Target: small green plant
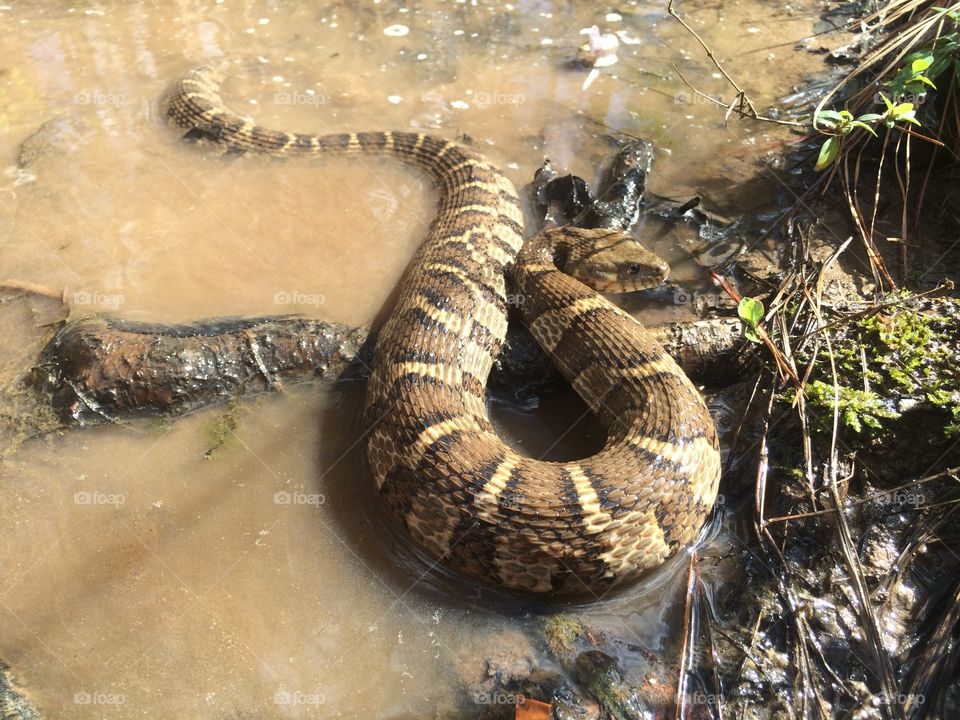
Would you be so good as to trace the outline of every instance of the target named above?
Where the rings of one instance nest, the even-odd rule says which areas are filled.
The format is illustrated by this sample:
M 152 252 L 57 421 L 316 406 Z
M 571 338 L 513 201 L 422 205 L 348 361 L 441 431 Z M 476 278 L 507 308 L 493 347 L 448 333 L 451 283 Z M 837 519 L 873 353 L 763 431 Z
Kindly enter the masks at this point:
M 880 92 L 878 96 L 885 106 L 884 113 L 869 112 L 855 117 L 849 110 L 818 109 L 813 116 L 813 129 L 827 136 L 820 149 L 815 168 L 819 171 L 830 167 L 839 156 L 845 138 L 858 128 L 876 137 L 876 127 L 882 125 L 889 129 L 907 124 L 920 125 L 916 117 L 916 106 L 924 101 L 929 90 L 937 90 L 936 80 L 951 68 L 960 83 L 960 32 L 955 31 L 948 34 L 941 35 L 906 57 L 891 78 L 882 84 L 887 93 Z M 934 11 L 943 14 L 956 25 L 960 24 L 960 12 L 935 7 Z
M 920 124 L 915 117 L 916 110 L 913 103 L 907 102 L 894 103 L 884 93 L 879 94 L 886 106 L 886 110 L 883 114 L 875 113 L 868 113 L 855 117 L 848 111 L 819 110 L 814 116 L 814 128 L 829 136 L 821 147 L 815 169 L 819 171 L 829 167 L 838 157 L 844 138 L 858 127 L 877 137 L 874 125 L 882 124 L 888 128 L 892 128 L 898 123 Z
M 752 297 L 743 297 L 740 301 L 738 307 L 738 314 L 744 325 L 744 336 L 752 342 L 757 343 L 762 342 L 757 332 L 759 322 L 763 319 L 764 313 L 764 307 L 762 302 Z
M 935 80 L 952 67 L 955 71 L 960 69 L 960 32 L 955 31 L 946 35 L 942 35 L 918 50 L 906 56 L 903 63 L 890 81 L 885 84 L 890 93 L 895 99 L 907 96 L 921 97 L 928 89 L 937 90 Z M 945 15 L 956 25 L 960 25 L 960 13 L 937 7 L 935 11 Z

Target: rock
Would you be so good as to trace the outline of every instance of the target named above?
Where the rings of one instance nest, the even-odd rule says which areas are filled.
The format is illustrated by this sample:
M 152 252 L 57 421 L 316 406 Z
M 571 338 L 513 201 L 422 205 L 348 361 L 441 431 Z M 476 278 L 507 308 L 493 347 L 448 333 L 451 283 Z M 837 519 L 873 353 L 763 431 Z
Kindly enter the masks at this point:
M 463 687 L 472 701 L 479 705 L 502 706 L 515 705 L 523 684 L 533 673 L 537 664 L 536 654 L 528 638 L 519 630 L 509 630 L 497 633 L 493 632 L 462 648 L 455 661 L 455 668 Z
M 62 116 L 46 121 L 21 144 L 16 166 L 23 170 L 30 170 L 41 161 L 54 154 L 66 152 L 83 143 L 88 132 L 87 125 L 78 118 L 70 116 Z

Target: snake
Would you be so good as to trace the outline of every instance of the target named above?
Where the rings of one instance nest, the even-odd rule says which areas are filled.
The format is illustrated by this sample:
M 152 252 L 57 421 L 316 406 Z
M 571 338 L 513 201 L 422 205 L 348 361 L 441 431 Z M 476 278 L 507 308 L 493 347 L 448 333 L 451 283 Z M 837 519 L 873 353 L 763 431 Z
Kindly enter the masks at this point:
M 220 66 L 204 66 L 185 73 L 164 97 L 164 113 L 188 138 L 218 144 L 225 151 L 288 157 L 389 156 L 429 174 L 439 191 L 437 212 L 401 281 L 395 302 L 376 338 L 363 412 L 364 465 L 395 525 L 403 529 L 432 567 L 442 565 L 478 583 L 540 597 L 600 596 L 641 577 L 696 540 L 715 503 L 721 471 L 717 432 L 700 391 L 639 322 L 601 294 L 655 287 L 670 272 L 666 263 L 622 230 L 551 227 L 524 241 L 522 206 L 514 185 L 498 168 L 468 145 L 419 132 L 357 132 L 309 134 L 271 130 L 230 109 L 222 94 L 226 74 Z M 529 457 L 500 437 L 489 416 L 485 385 L 505 340 L 510 307 L 519 307 L 524 324 L 607 432 L 603 447 L 590 457 L 560 462 Z

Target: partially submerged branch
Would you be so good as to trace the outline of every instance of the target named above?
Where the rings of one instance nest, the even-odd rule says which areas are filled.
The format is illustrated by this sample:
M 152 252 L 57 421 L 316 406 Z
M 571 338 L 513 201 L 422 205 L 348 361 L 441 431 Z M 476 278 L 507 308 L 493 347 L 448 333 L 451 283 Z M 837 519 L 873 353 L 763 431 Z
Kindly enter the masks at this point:
M 182 414 L 241 397 L 279 390 L 286 384 L 317 379 L 363 379 L 368 373 L 372 343 L 369 330 L 291 316 L 244 320 L 224 319 L 182 326 L 159 326 L 102 316 L 68 322 L 50 339 L 30 377 L 31 385 L 50 396 L 53 407 L 65 423 L 112 421 L 138 414 Z M 667 325 L 654 331 L 658 340 L 695 379 L 718 383 L 735 375 L 744 361 L 739 321 L 730 318 Z M 539 391 L 564 382 L 527 333 L 512 333 L 496 370 L 497 387 Z
M 247 320 L 214 320 L 201 324 L 164 327 L 95 316 L 66 324 L 51 338 L 31 376 L 32 385 L 49 393 L 54 406 L 65 421 L 112 420 L 133 413 L 183 413 L 223 400 L 280 388 L 284 382 L 319 376 L 336 376 L 360 355 L 368 330 L 294 317 L 282 317 Z

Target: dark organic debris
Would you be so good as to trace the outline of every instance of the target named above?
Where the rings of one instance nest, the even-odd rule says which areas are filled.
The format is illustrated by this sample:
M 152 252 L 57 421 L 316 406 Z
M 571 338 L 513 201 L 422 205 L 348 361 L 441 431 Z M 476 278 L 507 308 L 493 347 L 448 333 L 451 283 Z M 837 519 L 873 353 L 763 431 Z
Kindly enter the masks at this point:
M 644 204 L 646 177 L 652 167 L 654 156 L 652 143 L 642 140 L 623 143 L 604 170 L 596 197 L 582 178 L 571 175 L 559 176 L 548 161 L 536 173 L 531 188 L 538 210 L 543 216 L 545 225 L 574 225 L 584 227 L 602 227 L 627 231 L 635 224 Z

